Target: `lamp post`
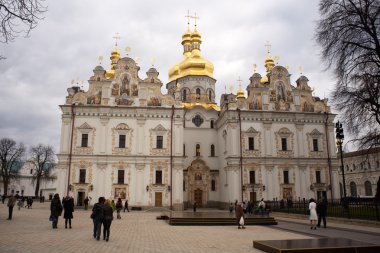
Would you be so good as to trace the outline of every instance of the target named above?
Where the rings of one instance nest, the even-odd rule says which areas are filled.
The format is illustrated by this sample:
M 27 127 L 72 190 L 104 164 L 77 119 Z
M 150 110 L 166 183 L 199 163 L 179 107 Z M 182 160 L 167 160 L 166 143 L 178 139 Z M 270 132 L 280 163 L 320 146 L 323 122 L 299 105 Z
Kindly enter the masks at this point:
M 343 191 L 344 197 L 346 200 L 347 195 L 346 194 L 346 187 L 344 170 L 343 157 L 342 146 L 344 138 L 343 129 L 342 124 L 338 121 L 336 124 L 336 143 L 339 149 L 341 161 L 341 167 L 343 182 Z

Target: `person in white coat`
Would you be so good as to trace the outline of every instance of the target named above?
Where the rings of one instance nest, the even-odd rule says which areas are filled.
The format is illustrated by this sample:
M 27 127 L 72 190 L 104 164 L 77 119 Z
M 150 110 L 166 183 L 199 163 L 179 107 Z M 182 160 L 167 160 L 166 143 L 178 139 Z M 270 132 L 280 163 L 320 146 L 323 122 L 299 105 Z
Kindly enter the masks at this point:
M 310 229 L 312 229 L 316 230 L 316 226 L 318 218 L 316 210 L 316 206 L 317 206 L 315 201 L 312 197 L 309 202 L 309 209 L 310 213 L 309 217 L 310 223 Z

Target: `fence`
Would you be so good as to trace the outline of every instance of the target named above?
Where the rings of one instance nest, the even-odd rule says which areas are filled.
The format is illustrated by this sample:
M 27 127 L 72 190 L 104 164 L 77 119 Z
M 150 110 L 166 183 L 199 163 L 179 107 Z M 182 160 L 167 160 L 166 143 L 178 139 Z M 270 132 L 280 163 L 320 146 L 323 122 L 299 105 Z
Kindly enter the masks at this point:
M 373 220 L 380 221 L 380 212 L 379 214 L 380 203 L 372 200 L 355 198 L 348 198 L 346 199 L 333 200 L 329 200 L 327 206 L 327 216 L 334 217 L 339 217 L 351 219 L 358 219 Z M 286 200 L 280 200 L 266 201 L 266 208 L 272 210 L 270 211 L 282 212 L 300 214 L 308 214 L 309 201 L 305 199 L 299 199 L 298 201 Z

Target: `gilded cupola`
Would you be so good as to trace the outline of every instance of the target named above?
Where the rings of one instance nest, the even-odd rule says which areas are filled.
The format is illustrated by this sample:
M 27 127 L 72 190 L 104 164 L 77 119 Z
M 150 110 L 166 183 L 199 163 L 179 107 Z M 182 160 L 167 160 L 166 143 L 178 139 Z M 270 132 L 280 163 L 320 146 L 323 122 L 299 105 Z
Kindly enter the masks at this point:
M 212 63 L 201 56 L 200 46 L 202 42 L 200 33 L 196 30 L 196 25 L 194 31 L 191 33 L 189 29 L 183 34 L 182 39 L 182 44 L 184 49 L 183 53 L 184 57 L 183 60 L 177 63 L 169 69 L 169 80 L 172 81 L 185 76 L 192 75 L 196 75 L 200 76 L 202 75 L 206 76 L 213 77 L 213 72 L 214 68 Z
M 110 79 L 114 77 L 115 71 L 115 66 L 120 58 L 120 53 L 119 51 L 116 47 L 112 50 L 110 58 L 111 62 L 111 66 L 109 70 L 106 70 L 106 76 L 105 74 L 106 79 Z

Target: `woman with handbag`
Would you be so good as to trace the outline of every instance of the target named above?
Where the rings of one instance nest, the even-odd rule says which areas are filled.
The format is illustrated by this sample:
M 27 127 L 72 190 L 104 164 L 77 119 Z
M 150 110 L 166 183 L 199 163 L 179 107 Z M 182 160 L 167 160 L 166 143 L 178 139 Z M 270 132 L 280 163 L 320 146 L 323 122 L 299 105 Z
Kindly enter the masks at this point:
M 58 193 L 56 193 L 52 199 L 50 208 L 51 212 L 50 220 L 52 221 L 52 227 L 53 229 L 57 229 L 58 220 L 59 216 L 61 216 L 63 208 L 61 202 L 60 198 Z
M 235 213 L 238 226 L 238 229 L 245 229 L 244 222 L 244 214 L 243 205 L 245 204 L 241 203 L 237 203 L 235 207 Z
M 111 205 L 111 203 L 109 199 L 107 199 L 104 204 L 103 209 L 104 216 L 103 221 L 103 240 L 109 241 L 110 232 L 110 228 L 113 218 L 113 211 Z
M 312 197 L 309 202 L 309 209 L 310 213 L 309 217 L 310 223 L 310 229 L 312 229 L 316 230 L 316 225 L 318 218 L 316 210 L 316 204 L 314 199 Z

